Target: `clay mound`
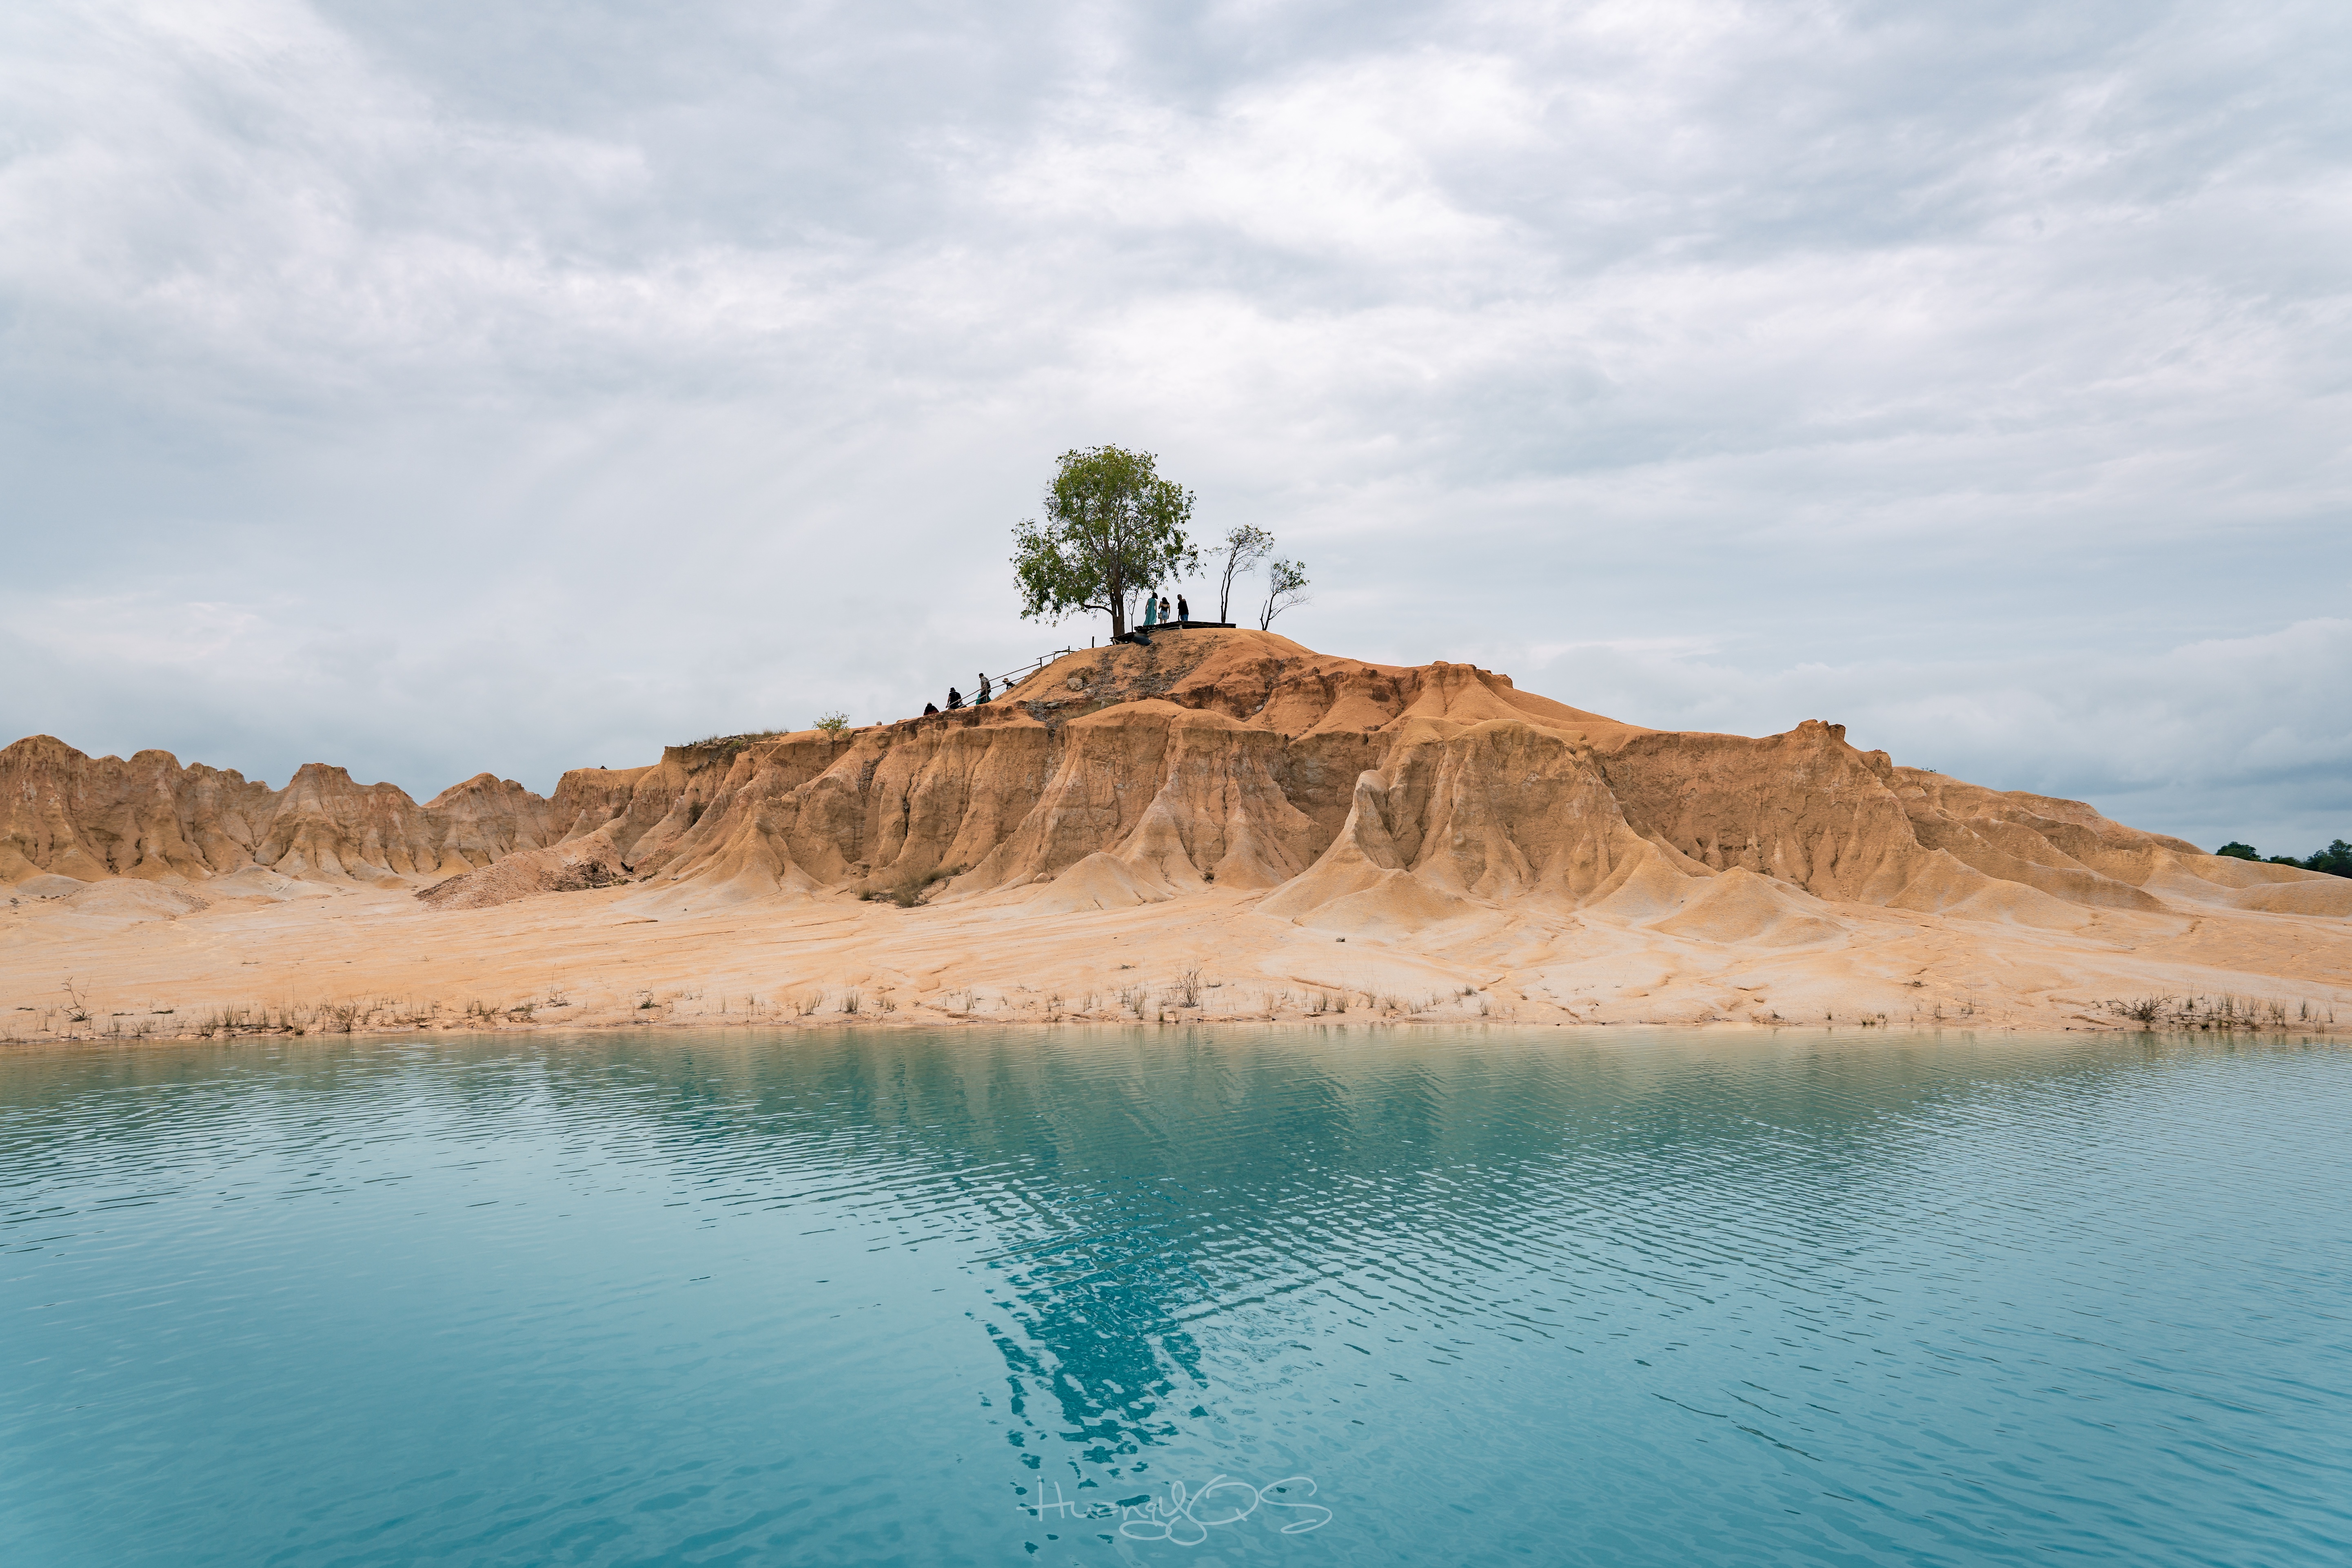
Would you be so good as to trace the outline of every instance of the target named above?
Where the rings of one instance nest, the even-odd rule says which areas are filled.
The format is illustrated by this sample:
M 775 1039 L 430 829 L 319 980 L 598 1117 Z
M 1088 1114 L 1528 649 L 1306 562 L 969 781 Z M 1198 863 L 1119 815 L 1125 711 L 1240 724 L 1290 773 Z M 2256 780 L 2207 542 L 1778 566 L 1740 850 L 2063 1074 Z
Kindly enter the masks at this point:
M 78 879 L 45 873 L 36 873 L 15 884 L 12 889 L 12 900 L 55 900 L 64 898 L 80 890 L 89 884 Z
M 204 883 L 206 897 L 218 900 L 226 898 L 263 903 L 282 902 L 297 899 L 330 896 L 331 889 L 317 883 L 283 876 L 255 865 Z
M 597 837 L 554 847 L 518 852 L 488 868 L 455 877 L 418 891 L 415 896 L 432 908 L 447 910 L 483 909 L 541 894 L 572 891 L 618 885 L 629 881 L 628 868 L 608 838 Z
M 1391 941 L 1426 934 L 1439 927 L 1492 914 L 1486 908 L 1432 886 L 1426 881 L 1401 869 L 1381 872 L 1370 887 L 1323 902 L 1296 918 L 1296 923 L 1319 931 Z
M 74 914 L 116 921 L 173 920 L 207 909 L 207 900 L 173 888 L 142 880 L 115 879 L 89 884 L 56 901 L 53 907 Z
M 1617 867 L 1615 874 L 1598 889 L 1587 907 L 1593 912 L 1638 923 L 1669 916 L 1680 910 L 1694 893 L 1694 880 L 1713 876 L 1704 866 L 1696 867 L 1679 852 L 1638 839 Z
M 2233 908 L 2264 912 L 2336 917 L 2352 916 L 2352 879 L 2321 873 L 2306 873 L 2312 880 L 2250 888 L 2239 891 L 2229 900 Z
M 1024 910 L 1035 914 L 1063 914 L 1126 908 L 1163 901 L 1171 894 L 1143 879 L 1126 862 L 1103 851 L 1089 855 L 1022 901 Z
M 1653 923 L 1654 930 L 1704 942 L 1775 947 L 1814 945 L 1843 940 L 1845 929 L 1825 916 L 1828 907 L 1820 900 L 1742 868 L 1735 868 L 1700 885 L 1678 913 Z

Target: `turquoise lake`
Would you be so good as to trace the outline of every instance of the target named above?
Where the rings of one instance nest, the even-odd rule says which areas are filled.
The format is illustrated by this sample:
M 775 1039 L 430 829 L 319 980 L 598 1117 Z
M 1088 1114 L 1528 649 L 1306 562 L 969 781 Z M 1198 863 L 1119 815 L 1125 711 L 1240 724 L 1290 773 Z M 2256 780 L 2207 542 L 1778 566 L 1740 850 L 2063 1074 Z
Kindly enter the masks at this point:
M 9 1564 L 1307 1563 L 2346 1563 L 2352 1548 L 2352 1049 L 2311 1042 L 1254 1026 L 1127 1030 L 622 1034 L 10 1049 L 0 1060 L 0 1562 Z

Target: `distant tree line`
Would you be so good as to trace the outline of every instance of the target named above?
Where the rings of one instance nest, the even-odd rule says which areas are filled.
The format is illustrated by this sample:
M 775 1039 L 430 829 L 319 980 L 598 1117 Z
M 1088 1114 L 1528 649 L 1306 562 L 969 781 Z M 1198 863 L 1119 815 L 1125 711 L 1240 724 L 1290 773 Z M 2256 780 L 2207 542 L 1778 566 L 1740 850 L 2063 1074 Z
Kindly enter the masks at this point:
M 2304 858 L 2277 855 L 2263 857 L 2251 845 L 2234 841 L 2221 847 L 2215 854 L 2224 857 L 2288 866 L 2352 879 L 2352 844 L 2337 837 L 2326 847 Z

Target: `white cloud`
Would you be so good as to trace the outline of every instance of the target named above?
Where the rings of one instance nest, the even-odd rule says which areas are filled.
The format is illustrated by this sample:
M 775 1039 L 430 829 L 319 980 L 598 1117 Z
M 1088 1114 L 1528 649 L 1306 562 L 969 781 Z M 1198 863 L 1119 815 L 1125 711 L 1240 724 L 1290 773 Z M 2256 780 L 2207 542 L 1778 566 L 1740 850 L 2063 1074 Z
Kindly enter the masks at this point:
M 2323 682 L 2344 673 L 2334 619 L 2352 578 L 2352 399 L 2339 370 L 2352 350 L 2352 133 L 2338 85 L 2352 54 L 2331 9 L 2278 2 L 2215 14 L 2133 7 L 1648 5 L 1414 7 L 1033 5 L 975 17 L 908 9 L 582 4 L 551 26 L 533 9 L 219 0 L 211 5 L 24 5 L 0 26 L 0 437 L 12 580 L 0 618 L 32 679 L 0 689 L 0 726 L 114 748 L 156 742 L 268 773 L 334 752 L 425 792 L 481 766 L 525 777 L 839 706 L 882 718 L 1072 634 L 1015 621 L 1003 554 L 1056 451 L 1104 439 L 1147 444 L 1202 496 L 1204 521 L 1266 524 L 1309 561 L 1318 598 L 1283 624 L 1304 639 L 1369 658 L 1480 657 L 1568 700 L 1638 720 L 1760 731 L 1818 713 L 1984 782 L 2088 792 L 2160 826 L 2333 836 L 2346 758 Z

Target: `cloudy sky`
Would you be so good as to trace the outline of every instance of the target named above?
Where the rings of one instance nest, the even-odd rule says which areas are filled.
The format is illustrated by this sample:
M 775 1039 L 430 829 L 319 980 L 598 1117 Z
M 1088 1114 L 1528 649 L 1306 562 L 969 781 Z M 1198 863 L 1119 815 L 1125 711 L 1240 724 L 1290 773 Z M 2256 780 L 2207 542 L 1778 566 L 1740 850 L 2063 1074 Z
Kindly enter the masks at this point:
M 1108 441 L 1147 447 L 1197 494 L 1205 531 L 1256 523 L 1307 563 L 1315 597 L 1276 625 L 1313 647 L 1386 661 L 1473 660 L 1543 692 L 1644 724 L 1762 733 L 1825 717 L 1862 744 L 1989 784 L 2080 796 L 2136 825 L 2300 854 L 2352 828 L 2352 16 L 2341 2 L 1519 5 L 726 3 L 722 0 L 19 0 L 0 29 L 0 739 L 46 731 L 93 753 L 155 747 L 276 782 L 314 759 L 425 795 L 485 768 L 546 790 L 566 765 L 649 762 L 665 741 L 807 722 L 828 708 L 875 721 L 1103 628 L 1020 621 L 1006 554 L 1060 450 Z

